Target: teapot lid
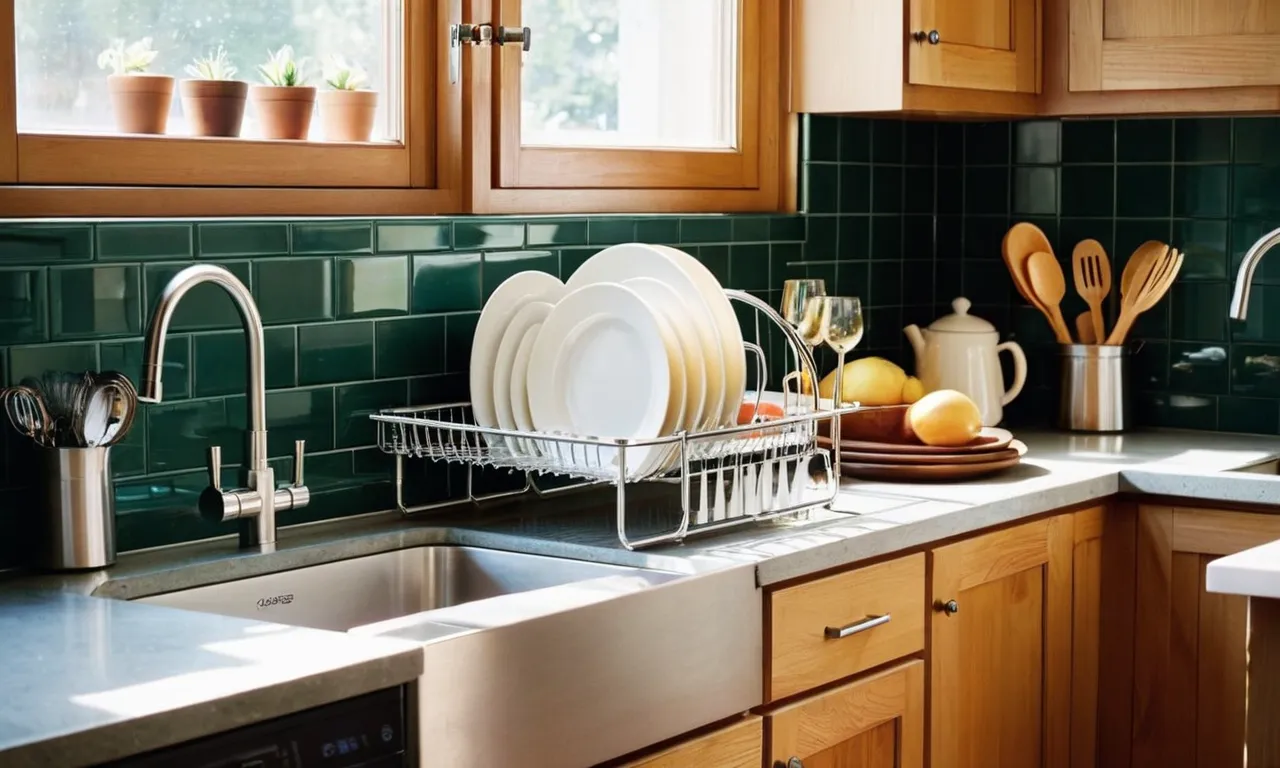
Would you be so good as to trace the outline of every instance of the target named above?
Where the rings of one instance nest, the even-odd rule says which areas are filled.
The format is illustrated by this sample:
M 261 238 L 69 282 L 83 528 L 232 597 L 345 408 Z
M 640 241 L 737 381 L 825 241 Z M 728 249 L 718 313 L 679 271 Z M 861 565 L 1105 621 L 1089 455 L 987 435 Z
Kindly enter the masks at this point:
M 951 302 L 955 313 L 938 318 L 927 328 L 932 331 L 960 333 L 993 333 L 997 330 L 991 323 L 981 318 L 968 314 L 972 304 L 967 298 L 958 297 Z

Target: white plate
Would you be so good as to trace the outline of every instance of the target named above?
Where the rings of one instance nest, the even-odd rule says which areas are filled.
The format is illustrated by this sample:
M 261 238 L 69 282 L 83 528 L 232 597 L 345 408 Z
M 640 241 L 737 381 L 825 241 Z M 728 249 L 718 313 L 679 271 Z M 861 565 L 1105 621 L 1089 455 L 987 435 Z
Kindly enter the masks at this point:
M 669 348 L 669 362 L 672 367 L 672 396 L 683 400 L 680 418 L 663 434 L 672 434 L 678 431 L 695 429 L 700 422 L 706 386 L 705 366 L 699 353 L 700 347 L 696 335 L 687 322 L 689 315 L 687 307 L 672 288 L 653 278 L 631 278 L 622 284 L 636 291 L 655 311 L 663 325 L 670 329 L 673 343 Z
M 742 332 L 736 315 L 723 287 L 708 268 L 688 253 L 668 246 L 658 245 L 653 247 L 673 257 L 696 284 L 714 318 L 721 344 L 720 350 L 723 357 L 724 383 L 725 394 L 720 415 L 721 425 L 728 426 L 736 423 L 737 412 L 746 388 L 747 372 Z
M 590 257 L 576 270 L 566 283 L 570 291 L 594 283 L 622 282 L 635 277 L 653 278 L 672 288 L 686 305 L 689 315 L 686 322 L 698 339 L 701 357 L 705 364 L 706 395 L 703 403 L 701 428 L 719 426 L 718 421 L 726 407 L 724 383 L 725 368 L 717 322 L 702 291 L 686 269 L 682 267 L 678 258 L 654 246 L 634 243 L 611 246 Z M 732 405 L 735 415 L 738 402 L 733 400 Z
M 550 303 L 536 300 L 524 304 L 512 318 L 499 344 L 492 373 L 492 398 L 497 425 L 503 429 L 516 429 L 517 425 L 514 419 L 511 391 L 514 363 L 519 346 L 530 327 L 540 326 L 554 306 Z M 514 440 L 507 439 L 506 444 L 514 454 L 518 450 Z
M 525 271 L 514 274 L 498 286 L 485 305 L 478 320 L 474 335 L 470 365 L 470 391 L 473 415 L 477 425 L 491 428 L 498 426 L 493 400 L 493 377 L 498 348 L 510 322 L 523 305 L 531 301 L 541 300 L 553 303 L 565 293 L 565 286 L 555 277 L 539 271 Z
M 534 431 L 534 425 L 530 414 L 527 385 L 528 368 L 533 346 L 541 327 L 541 322 L 529 327 L 522 336 L 513 360 L 509 385 L 509 396 L 511 404 L 512 416 L 517 428 L 522 431 Z M 531 453 L 535 449 L 524 440 L 514 446 L 508 442 L 514 453 Z
M 537 430 L 606 438 L 647 439 L 658 437 L 669 412 L 670 376 L 667 348 L 656 313 L 634 290 L 614 283 L 596 283 L 570 291 L 547 316 L 534 344 L 528 368 L 528 393 L 531 416 Z M 653 449 L 641 447 L 627 449 L 628 478 L 647 468 Z M 600 463 L 617 463 L 616 451 L 600 450 Z M 594 448 L 588 460 L 595 465 Z

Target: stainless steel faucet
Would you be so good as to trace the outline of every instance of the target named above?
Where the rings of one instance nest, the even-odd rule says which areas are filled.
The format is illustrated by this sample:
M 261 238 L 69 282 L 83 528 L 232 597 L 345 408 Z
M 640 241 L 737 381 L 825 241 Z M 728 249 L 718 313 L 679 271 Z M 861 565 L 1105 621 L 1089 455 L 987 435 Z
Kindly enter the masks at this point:
M 161 401 L 164 348 L 171 319 L 182 298 L 195 286 L 208 282 L 222 287 L 235 302 L 244 325 L 247 342 L 248 461 L 244 469 L 241 489 L 223 491 L 220 480 L 221 447 L 210 446 L 208 456 L 210 486 L 199 497 L 199 510 L 205 518 L 214 521 L 239 520 L 240 547 L 272 550 L 276 541 L 276 511 L 304 507 L 309 501 L 309 491 L 303 483 L 304 440 L 295 441 L 295 475 L 293 485 L 276 488 L 273 469 L 268 462 L 265 391 L 264 331 L 260 315 L 249 289 L 225 268 L 208 263 L 185 268 L 171 278 L 159 297 L 148 330 L 144 353 L 143 379 L 138 399 L 155 404 Z
M 1280 242 L 1280 227 L 1259 238 L 1246 253 L 1239 268 L 1229 309 L 1229 318 L 1237 320 L 1246 320 L 1251 286 L 1255 271 L 1263 256 Z

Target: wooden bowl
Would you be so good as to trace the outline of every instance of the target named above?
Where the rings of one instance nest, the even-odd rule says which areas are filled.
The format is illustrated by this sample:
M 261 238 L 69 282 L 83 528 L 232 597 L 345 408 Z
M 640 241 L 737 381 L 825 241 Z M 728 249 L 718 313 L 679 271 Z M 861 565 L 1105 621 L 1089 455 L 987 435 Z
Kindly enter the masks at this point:
M 855 440 L 871 442 L 904 443 L 910 441 L 904 427 L 906 412 L 910 405 L 895 405 L 891 406 L 869 406 L 844 415 L 841 421 L 841 440 Z M 823 420 L 820 424 L 821 434 L 829 433 L 829 420 Z

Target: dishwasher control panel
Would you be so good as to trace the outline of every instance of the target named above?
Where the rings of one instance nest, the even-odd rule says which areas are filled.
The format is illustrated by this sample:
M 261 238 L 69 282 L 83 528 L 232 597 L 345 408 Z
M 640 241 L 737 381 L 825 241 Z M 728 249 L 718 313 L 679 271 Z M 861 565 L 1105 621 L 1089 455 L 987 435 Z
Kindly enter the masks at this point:
M 109 764 L 106 768 L 170 768 L 177 765 L 186 768 L 389 768 L 409 765 L 406 729 L 406 694 L 403 686 L 335 703 Z

